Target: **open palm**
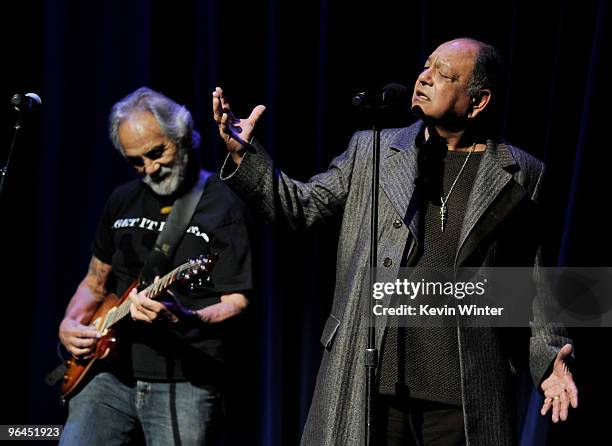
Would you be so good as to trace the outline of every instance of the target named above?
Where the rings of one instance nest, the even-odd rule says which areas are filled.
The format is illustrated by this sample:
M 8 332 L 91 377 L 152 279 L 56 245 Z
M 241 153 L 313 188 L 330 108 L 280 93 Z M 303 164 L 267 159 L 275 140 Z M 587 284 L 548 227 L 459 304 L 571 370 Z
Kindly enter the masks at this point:
M 552 372 L 549 377 L 542 382 L 541 388 L 546 398 L 545 399 L 540 414 L 545 415 L 552 407 L 552 421 L 556 423 L 560 420 L 565 421 L 568 416 L 569 405 L 576 409 L 578 405 L 578 390 L 574 382 L 572 373 L 569 370 L 566 361 L 572 351 L 572 345 L 566 344 L 558 353 L 554 363 Z
M 235 117 L 231 110 L 229 102 L 220 87 L 217 87 L 213 93 L 213 117 L 219 128 L 219 132 L 227 147 L 230 152 L 236 153 L 242 149 L 244 145 L 249 142 L 256 124 L 258 120 L 265 110 L 265 106 L 259 105 L 254 108 L 248 118 L 240 119 Z

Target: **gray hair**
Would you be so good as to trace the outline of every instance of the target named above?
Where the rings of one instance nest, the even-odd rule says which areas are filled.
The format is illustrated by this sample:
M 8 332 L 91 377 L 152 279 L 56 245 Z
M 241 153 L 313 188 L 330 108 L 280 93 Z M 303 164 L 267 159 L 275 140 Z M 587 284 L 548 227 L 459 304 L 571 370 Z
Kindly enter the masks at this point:
M 142 87 L 122 98 L 112 107 L 109 119 L 109 132 L 110 138 L 115 148 L 124 154 L 124 150 L 120 142 L 118 133 L 120 124 L 135 112 L 150 112 L 156 119 L 166 136 L 175 142 L 179 151 L 186 151 L 199 147 L 200 141 L 200 135 L 193 127 L 193 119 L 186 107 L 178 104 L 162 94 L 146 87 Z
M 495 47 L 477 40 L 467 38 L 469 40 L 478 45 L 479 49 L 474 65 L 472 76 L 467 87 L 467 94 L 472 98 L 477 98 L 479 93 L 483 89 L 489 89 L 495 95 L 499 90 L 501 86 L 502 74 L 503 69 L 501 56 Z

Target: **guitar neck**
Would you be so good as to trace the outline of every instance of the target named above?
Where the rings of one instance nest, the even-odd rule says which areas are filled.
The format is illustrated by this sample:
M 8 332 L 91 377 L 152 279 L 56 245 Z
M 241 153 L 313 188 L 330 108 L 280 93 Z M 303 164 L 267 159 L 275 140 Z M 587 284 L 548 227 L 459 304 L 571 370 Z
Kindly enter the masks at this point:
M 189 267 L 189 264 L 185 264 L 176 268 L 157 281 L 145 288 L 146 296 L 152 299 L 154 299 L 164 292 L 169 287 L 175 282 L 180 272 Z M 129 314 L 129 310 L 131 302 L 129 298 L 126 298 L 123 302 L 114 309 L 109 315 L 105 324 L 105 328 L 109 328 Z

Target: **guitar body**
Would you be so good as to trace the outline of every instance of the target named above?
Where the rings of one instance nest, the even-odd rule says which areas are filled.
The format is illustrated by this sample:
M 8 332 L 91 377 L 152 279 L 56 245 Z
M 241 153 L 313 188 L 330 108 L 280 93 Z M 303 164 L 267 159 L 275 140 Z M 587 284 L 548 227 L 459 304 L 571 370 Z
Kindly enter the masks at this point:
M 65 401 L 74 391 L 87 381 L 85 378 L 97 362 L 113 356 L 119 341 L 117 334 L 117 330 L 112 328 L 104 329 L 107 320 L 117 308 L 121 304 L 127 299 L 131 290 L 136 286 L 137 282 L 134 282 L 120 298 L 114 294 L 109 294 L 105 296 L 104 300 L 92 317 L 89 323 L 94 326 L 103 334 L 96 344 L 92 355 L 86 359 L 72 357 L 66 362 L 67 370 L 63 377 L 60 389 L 61 399 Z
M 138 281 L 134 281 L 120 298 L 113 294 L 106 295 L 103 301 L 94 314 L 88 324 L 95 327 L 102 336 L 96 343 L 93 354 L 86 358 L 79 358 L 73 357 L 66 362 L 67 369 L 60 387 L 60 394 L 63 402 L 85 383 L 87 376 L 91 375 L 91 369 L 101 360 L 107 360 L 117 355 L 118 338 L 116 330 L 110 327 L 129 314 L 129 292 L 138 286 Z M 143 290 L 149 298 L 154 299 L 161 295 L 174 283 L 178 282 L 189 284 L 191 289 L 211 283 L 210 273 L 218 258 L 216 254 L 201 256 L 194 260 L 190 260 L 170 272 Z

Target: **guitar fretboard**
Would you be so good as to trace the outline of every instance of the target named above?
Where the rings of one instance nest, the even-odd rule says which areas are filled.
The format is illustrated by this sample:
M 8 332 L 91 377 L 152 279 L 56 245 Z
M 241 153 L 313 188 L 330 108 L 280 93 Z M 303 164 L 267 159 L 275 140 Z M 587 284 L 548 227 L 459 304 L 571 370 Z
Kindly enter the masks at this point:
M 180 277 L 191 268 L 194 268 L 194 265 L 190 263 L 185 263 L 170 272 L 157 281 L 145 288 L 146 296 L 152 299 L 154 299 L 160 295 Z M 100 330 L 102 331 L 109 328 L 129 314 L 129 310 L 131 302 L 132 301 L 128 298 L 109 313 L 104 325 Z M 204 270 L 208 271 L 208 267 L 211 259 L 204 261 Z

